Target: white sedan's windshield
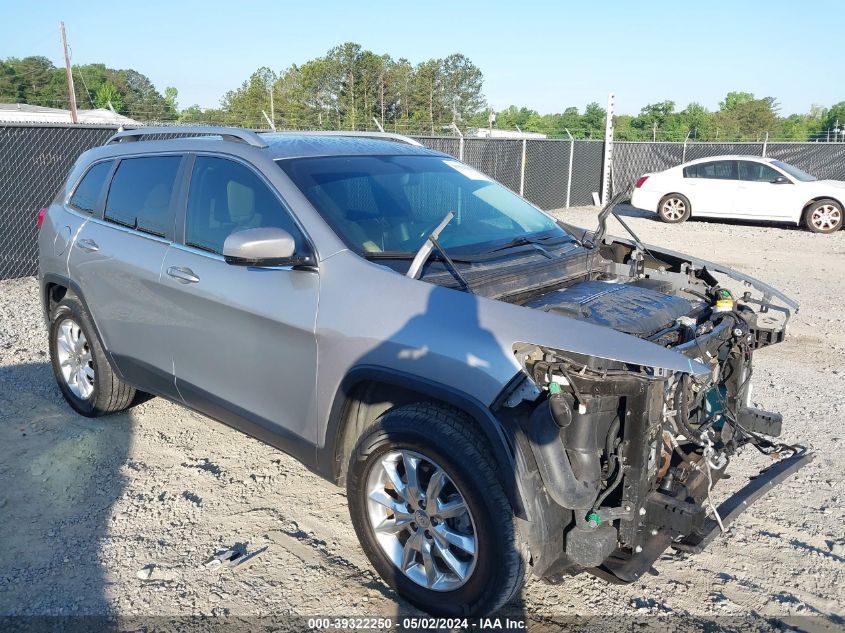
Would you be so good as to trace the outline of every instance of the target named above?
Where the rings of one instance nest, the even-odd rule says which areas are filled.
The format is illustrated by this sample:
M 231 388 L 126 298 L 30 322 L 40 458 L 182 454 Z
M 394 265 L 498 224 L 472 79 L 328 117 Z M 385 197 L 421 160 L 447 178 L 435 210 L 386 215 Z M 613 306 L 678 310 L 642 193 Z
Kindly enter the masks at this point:
M 817 180 L 817 178 L 792 165 L 776 160 L 771 162 L 772 164 L 787 173 L 787 174 L 800 181 L 808 182 Z
M 569 235 L 550 218 L 504 187 L 468 166 L 453 159 L 435 156 L 400 155 L 396 156 L 337 156 L 278 160 L 279 165 L 345 242 L 360 253 L 416 252 L 430 233 L 451 210 L 456 216 L 442 232 L 439 239 L 444 248 L 470 252 L 484 250 L 483 246 L 543 235 L 543 239 L 569 239 Z

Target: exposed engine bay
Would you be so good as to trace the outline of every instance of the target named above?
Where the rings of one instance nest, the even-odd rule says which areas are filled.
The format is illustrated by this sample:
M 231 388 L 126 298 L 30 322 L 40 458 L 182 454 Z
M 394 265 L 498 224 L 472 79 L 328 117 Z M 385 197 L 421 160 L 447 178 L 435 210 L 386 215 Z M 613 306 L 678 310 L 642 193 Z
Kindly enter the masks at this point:
M 608 240 L 587 254 L 586 268 L 563 283 L 527 292 L 512 293 L 508 299 L 524 306 L 606 326 L 679 352 L 692 359 L 690 373 L 672 372 L 522 343 L 513 349 L 528 378 L 504 405 L 522 413 L 521 428 L 550 503 L 534 499 L 546 525 L 555 525 L 555 513 L 562 537 L 547 532 L 533 540 L 532 555 L 535 573 L 551 581 L 585 570 L 614 582 L 631 582 L 652 569 L 652 563 L 668 548 L 699 552 L 756 498 L 813 459 L 803 448 L 778 443 L 782 417 L 751 404 L 752 361 L 755 350 L 783 340 L 791 310 L 797 307 L 772 289 L 736 274 L 733 280 L 751 288 L 738 297 L 720 284 L 710 266 L 667 251 L 648 250 L 640 244 Z M 778 461 L 717 509 L 710 496 L 714 485 L 725 476 L 731 459 L 743 446 L 751 446 Z
M 722 532 L 747 506 L 814 458 L 805 448 L 778 443 L 783 418 L 751 403 L 754 351 L 784 340 L 788 320 L 799 304 L 762 282 L 725 267 L 676 252 L 644 245 L 617 215 L 634 240 L 605 238 L 606 221 L 615 204 L 614 200 L 599 215 L 599 228 L 592 233 L 562 224 L 577 239 L 552 245 L 527 241 L 515 244 L 508 255 L 461 260 L 461 268 L 443 252 L 443 265 L 432 262 L 424 274 L 426 281 L 608 328 L 676 352 L 689 363 L 689 371 L 672 370 L 517 342 L 512 351 L 525 372 L 501 404 L 501 417 L 508 420 L 524 458 L 523 495 L 529 498 L 526 529 L 534 574 L 553 582 L 583 570 L 613 582 L 633 582 L 643 575 L 668 547 L 697 553 Z M 772 458 L 773 463 L 717 508 L 711 496 L 714 485 L 725 477 L 731 459 L 747 445 Z

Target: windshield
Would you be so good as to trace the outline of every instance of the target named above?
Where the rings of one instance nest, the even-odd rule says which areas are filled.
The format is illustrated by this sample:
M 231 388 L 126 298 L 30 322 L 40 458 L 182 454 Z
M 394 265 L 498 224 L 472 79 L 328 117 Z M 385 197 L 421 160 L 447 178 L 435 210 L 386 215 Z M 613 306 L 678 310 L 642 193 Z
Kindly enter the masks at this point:
M 572 240 L 570 236 L 550 218 L 500 184 L 457 160 L 435 156 L 402 155 L 398 156 L 337 156 L 278 160 L 279 165 L 344 241 L 361 254 L 415 253 L 450 210 L 456 215 L 440 234 L 439 241 L 444 248 L 471 254 L 522 238 L 539 238 L 553 242 L 554 238 Z
M 800 181 L 808 182 L 817 180 L 817 178 L 796 167 L 778 160 L 773 160 L 772 164 L 787 173 L 787 174 Z

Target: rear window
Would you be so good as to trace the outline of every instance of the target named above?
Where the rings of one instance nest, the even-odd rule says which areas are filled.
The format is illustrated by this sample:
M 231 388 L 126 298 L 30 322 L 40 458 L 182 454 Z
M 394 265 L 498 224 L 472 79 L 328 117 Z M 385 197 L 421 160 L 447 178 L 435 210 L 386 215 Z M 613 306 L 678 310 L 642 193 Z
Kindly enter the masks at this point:
M 181 156 L 157 156 L 126 159 L 121 161 L 112 180 L 106 204 L 105 218 L 116 223 L 158 236 L 165 237 L 173 223 L 170 204 Z
M 113 161 L 106 161 L 95 164 L 91 167 L 84 176 L 76 188 L 69 202 L 70 206 L 78 210 L 90 213 L 93 213 L 95 209 L 107 177 L 112 167 Z

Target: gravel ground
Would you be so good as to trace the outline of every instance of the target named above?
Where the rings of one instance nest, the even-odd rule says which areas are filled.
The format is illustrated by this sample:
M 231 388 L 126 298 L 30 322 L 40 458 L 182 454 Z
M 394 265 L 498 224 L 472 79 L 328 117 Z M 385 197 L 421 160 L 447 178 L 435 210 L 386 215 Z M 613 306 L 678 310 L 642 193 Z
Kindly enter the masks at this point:
M 291 458 L 211 420 L 157 398 L 113 417 L 91 420 L 75 415 L 62 401 L 51 374 L 34 278 L 0 282 L 0 544 L 0 614 L 235 615 L 294 613 L 304 615 L 381 615 L 414 614 L 375 574 L 359 547 L 347 515 L 345 493 L 306 471 Z M 629 222 L 645 241 L 665 245 L 741 269 L 789 293 L 802 303 L 786 342 L 757 354 L 754 399 L 784 414 L 785 440 L 810 445 L 818 454 L 816 461 L 757 503 L 705 552 L 695 557 L 667 553 L 656 565 L 660 575 L 626 586 L 612 586 L 584 574 L 554 587 L 532 579 L 511 610 L 522 614 L 534 630 L 555 630 L 564 617 L 599 615 L 616 618 L 664 616 L 702 628 L 733 627 L 731 617 L 761 616 L 771 623 L 785 617 L 806 616 L 809 627 L 836 630 L 845 627 L 845 474 L 843 416 L 845 409 L 845 314 L 845 231 L 825 237 L 790 228 L 692 221 L 678 226 L 664 225 L 637 211 L 625 210 Z M 766 460 L 751 450 L 734 461 L 731 480 L 720 483 L 720 497 L 740 487 Z M 257 556 L 235 569 L 211 570 L 202 565 L 213 553 L 239 543 Z M 595 209 L 575 209 L 559 214 L 576 225 L 595 226 Z

